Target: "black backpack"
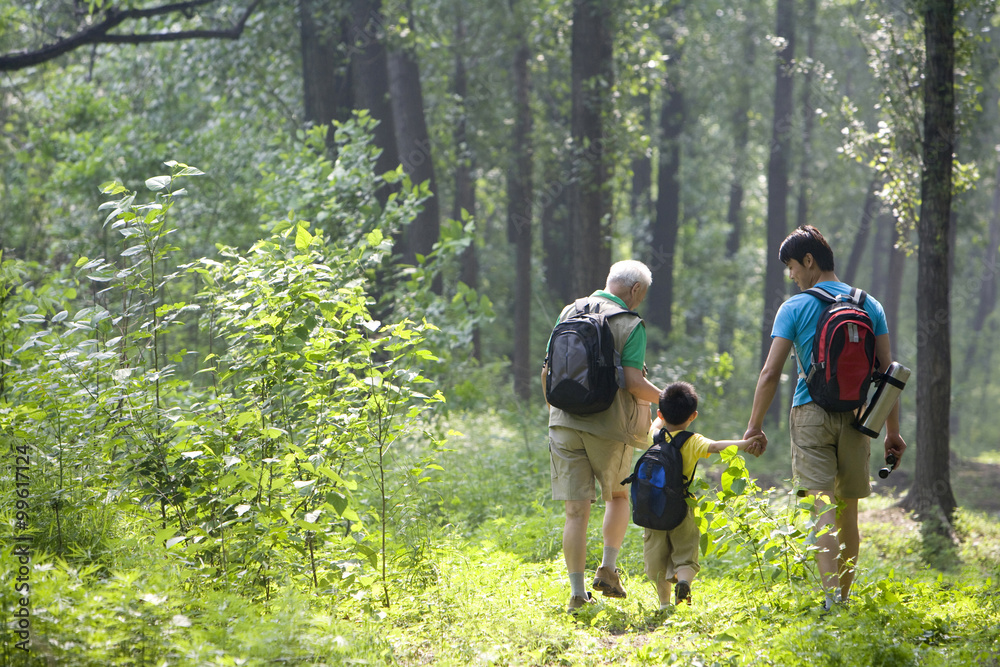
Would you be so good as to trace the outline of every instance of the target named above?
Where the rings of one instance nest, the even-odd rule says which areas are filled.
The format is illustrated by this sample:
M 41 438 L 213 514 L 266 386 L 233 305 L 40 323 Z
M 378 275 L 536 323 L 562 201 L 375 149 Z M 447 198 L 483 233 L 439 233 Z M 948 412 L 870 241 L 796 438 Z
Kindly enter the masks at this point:
M 818 322 L 814 339 L 810 366 L 804 375 L 812 401 L 830 412 L 843 412 L 856 410 L 866 402 L 873 375 L 877 369 L 874 327 L 870 317 L 863 307 L 867 297 L 863 290 L 852 288 L 850 294 L 835 296 L 820 288 L 814 287 L 804 292 L 827 304 Z
M 545 396 L 550 405 L 576 415 L 594 414 L 608 409 L 612 404 L 619 389 L 625 386 L 624 371 L 608 319 L 621 314 L 638 314 L 608 303 L 593 303 L 584 298 L 574 302 L 575 312 L 555 326 L 550 336 L 546 366 Z
M 671 530 L 679 526 L 688 513 L 687 499 L 690 495 L 688 489 L 691 479 L 684 477 L 681 447 L 693 433 L 686 431 L 679 432 L 669 441 L 666 429 L 662 429 L 654 435 L 653 445 L 641 455 L 631 476 L 621 482 L 622 486 L 631 483 L 632 520 L 636 525 L 656 530 Z

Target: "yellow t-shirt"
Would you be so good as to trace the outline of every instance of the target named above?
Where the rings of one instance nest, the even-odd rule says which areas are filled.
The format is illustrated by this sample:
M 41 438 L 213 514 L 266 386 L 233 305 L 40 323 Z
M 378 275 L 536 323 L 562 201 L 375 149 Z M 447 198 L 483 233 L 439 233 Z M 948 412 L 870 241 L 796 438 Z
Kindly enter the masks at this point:
M 698 433 L 693 433 L 680 448 L 683 464 L 683 473 L 686 479 L 691 480 L 698 460 L 702 458 L 708 458 L 712 455 L 707 448 L 715 442 Z M 658 417 L 653 423 L 647 438 L 647 445 L 652 447 L 654 435 L 664 427 L 663 423 Z M 671 438 L 682 431 L 667 432 Z

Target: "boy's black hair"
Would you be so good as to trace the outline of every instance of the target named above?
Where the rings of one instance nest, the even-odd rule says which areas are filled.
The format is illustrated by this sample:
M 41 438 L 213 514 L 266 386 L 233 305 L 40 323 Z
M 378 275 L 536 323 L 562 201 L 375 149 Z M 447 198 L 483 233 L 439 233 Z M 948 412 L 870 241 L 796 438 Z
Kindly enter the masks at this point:
M 670 384 L 661 391 L 659 398 L 658 407 L 666 423 L 675 425 L 684 423 L 697 411 L 698 403 L 698 396 L 693 385 L 687 382 L 675 382 Z
M 821 271 L 835 271 L 834 255 L 832 249 L 820 231 L 811 225 L 802 225 L 786 237 L 779 249 L 779 259 L 784 265 L 793 259 L 801 263 L 806 254 L 811 254 Z

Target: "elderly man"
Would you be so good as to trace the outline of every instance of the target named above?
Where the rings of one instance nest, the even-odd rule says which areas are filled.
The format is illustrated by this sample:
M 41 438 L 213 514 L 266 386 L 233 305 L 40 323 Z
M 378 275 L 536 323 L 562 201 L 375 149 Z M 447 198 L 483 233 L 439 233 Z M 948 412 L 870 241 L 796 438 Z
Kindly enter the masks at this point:
M 550 466 L 553 499 L 565 501 L 565 522 L 563 536 L 563 550 L 571 587 L 569 610 L 572 614 L 592 600 L 585 584 L 587 530 L 592 503 L 596 501 L 595 479 L 601 488 L 601 496 L 606 504 L 603 525 L 603 558 L 591 585 L 606 596 L 624 598 L 626 593 L 621 584 L 616 562 L 629 522 L 628 488 L 619 483 L 631 473 L 632 447 L 644 447 L 651 420 L 650 405 L 657 403 L 660 390 L 646 379 L 644 369 L 647 333 L 641 318 L 633 313 L 621 313 L 608 319 L 624 371 L 625 387 L 618 391 L 610 408 L 594 414 L 578 415 L 550 406 L 549 427 Z M 652 281 L 650 270 L 640 261 L 626 260 L 613 264 L 604 289 L 596 291 L 584 300 L 589 306 L 634 311 L 642 302 Z M 576 312 L 579 301 L 564 308 L 559 317 L 560 322 Z M 541 372 L 544 387 L 548 366 Z

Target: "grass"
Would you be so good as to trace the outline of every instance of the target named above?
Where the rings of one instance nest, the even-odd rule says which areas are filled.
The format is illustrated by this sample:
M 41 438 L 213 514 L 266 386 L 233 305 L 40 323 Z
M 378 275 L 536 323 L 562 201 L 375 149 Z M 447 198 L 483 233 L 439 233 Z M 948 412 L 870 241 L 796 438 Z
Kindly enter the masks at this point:
M 425 539 L 419 557 L 391 563 L 391 607 L 382 608 L 378 590 L 346 597 L 314 592 L 302 579 L 277 581 L 268 600 L 251 600 L 205 582 L 191 565 L 172 560 L 141 531 L 133 516 L 121 517 L 98 561 L 66 563 L 35 553 L 31 577 L 32 645 L 29 655 L 14 649 L 11 628 L 13 561 L 8 548 L 0 551 L 0 602 L 6 630 L 1 630 L 0 663 L 6 666 L 193 665 L 645 665 L 1000 666 L 1000 522 L 990 509 L 961 508 L 956 520 L 953 559 L 930 568 L 919 525 L 894 506 L 895 498 L 877 495 L 861 501 L 862 554 L 852 603 L 829 614 L 821 614 L 812 563 L 790 580 L 773 567 L 762 571 L 748 550 L 733 543 L 727 552 L 707 555 L 693 590 L 694 604 L 659 613 L 654 587 L 643 576 L 641 530 L 631 525 L 619 561 L 629 598 L 620 601 L 602 597 L 575 618 L 565 612 L 569 588 L 561 555 L 562 506 L 548 499 L 547 455 L 541 446 L 506 428 L 498 416 L 486 414 L 454 436 L 435 483 L 421 486 Z M 600 558 L 600 505 L 591 513 L 588 564 L 591 575 Z M 986 469 L 974 468 L 984 489 Z

